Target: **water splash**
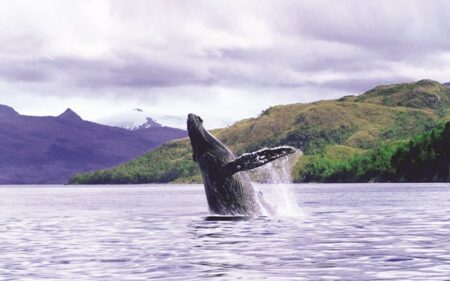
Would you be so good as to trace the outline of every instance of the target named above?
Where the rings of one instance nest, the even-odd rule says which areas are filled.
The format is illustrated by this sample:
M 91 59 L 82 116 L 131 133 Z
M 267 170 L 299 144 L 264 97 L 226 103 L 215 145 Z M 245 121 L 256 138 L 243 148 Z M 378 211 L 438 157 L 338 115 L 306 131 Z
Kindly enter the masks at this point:
M 262 190 L 266 199 L 276 206 L 278 216 L 302 216 L 303 213 L 296 201 L 294 189 L 293 185 L 292 170 L 299 157 L 301 157 L 302 153 L 299 149 L 298 152 L 285 157 L 283 157 L 256 169 L 251 172 L 251 177 L 259 182 L 268 183 L 263 186 L 257 186 L 257 190 Z

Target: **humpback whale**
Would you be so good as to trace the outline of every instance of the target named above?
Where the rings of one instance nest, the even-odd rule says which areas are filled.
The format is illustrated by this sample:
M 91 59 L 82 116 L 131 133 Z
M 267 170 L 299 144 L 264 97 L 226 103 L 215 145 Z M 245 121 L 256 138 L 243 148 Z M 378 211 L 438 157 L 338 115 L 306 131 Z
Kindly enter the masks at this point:
M 198 116 L 192 113 L 188 115 L 187 123 L 188 133 L 193 151 L 193 160 L 197 162 L 201 171 L 208 204 L 211 213 L 219 215 L 242 216 L 258 216 L 262 215 L 273 214 L 275 210 L 264 198 L 262 192 L 257 192 L 252 185 L 249 177 L 245 171 L 253 169 L 268 163 L 279 158 L 296 152 L 295 148 L 288 146 L 284 146 L 273 148 L 266 148 L 250 153 L 246 153 L 237 158 L 227 147 L 206 130 L 203 126 L 203 120 Z

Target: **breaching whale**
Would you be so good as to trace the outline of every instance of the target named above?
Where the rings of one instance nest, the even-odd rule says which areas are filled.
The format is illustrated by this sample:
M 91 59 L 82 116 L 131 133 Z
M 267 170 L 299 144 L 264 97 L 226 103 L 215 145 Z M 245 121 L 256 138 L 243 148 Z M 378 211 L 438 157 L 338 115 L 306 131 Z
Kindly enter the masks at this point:
M 265 201 L 261 192 L 257 192 L 253 187 L 249 177 L 245 171 L 256 168 L 279 158 L 296 152 L 295 148 L 288 146 L 284 146 L 273 148 L 266 148 L 250 153 L 246 153 L 237 158 L 229 149 L 211 134 L 204 129 L 202 119 L 194 114 L 189 114 L 187 121 L 188 133 L 193 151 L 193 160 L 197 162 L 201 171 L 206 195 L 209 208 L 212 213 L 219 215 L 242 216 L 256 216 L 274 213 L 273 207 L 266 201 Z

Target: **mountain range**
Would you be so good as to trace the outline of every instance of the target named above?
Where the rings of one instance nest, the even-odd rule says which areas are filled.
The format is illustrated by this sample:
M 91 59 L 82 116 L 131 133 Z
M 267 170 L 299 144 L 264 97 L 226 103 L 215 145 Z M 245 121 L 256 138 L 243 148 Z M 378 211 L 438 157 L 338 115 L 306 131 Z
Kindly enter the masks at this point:
M 294 181 L 304 181 L 303 169 L 312 162 L 325 158 L 333 160 L 350 158 L 386 143 L 410 139 L 414 135 L 426 132 L 432 129 L 439 123 L 450 119 L 450 88 L 433 80 L 421 80 L 413 83 L 404 83 L 378 86 L 360 95 L 343 97 L 339 99 L 275 106 L 263 111 L 258 117 L 242 120 L 227 128 L 214 130 L 211 132 L 238 154 L 256 150 L 266 146 L 291 145 L 301 149 L 304 153 L 295 166 L 293 172 Z M 196 164 L 192 159 L 192 152 L 188 138 L 169 142 L 154 150 L 126 163 L 110 169 L 76 175 L 71 178 L 71 183 L 133 183 L 156 182 L 200 182 L 201 178 Z M 204 125 L 208 128 L 208 119 L 203 115 Z
M 69 177 L 75 173 L 109 168 L 132 159 L 158 146 L 167 141 L 185 137 L 186 131 L 159 125 L 155 126 L 143 126 L 132 130 L 99 124 L 84 120 L 76 113 L 69 109 L 57 117 L 49 116 L 42 117 L 21 115 L 12 108 L 5 105 L 0 105 L 0 184 L 46 184 L 67 183 Z

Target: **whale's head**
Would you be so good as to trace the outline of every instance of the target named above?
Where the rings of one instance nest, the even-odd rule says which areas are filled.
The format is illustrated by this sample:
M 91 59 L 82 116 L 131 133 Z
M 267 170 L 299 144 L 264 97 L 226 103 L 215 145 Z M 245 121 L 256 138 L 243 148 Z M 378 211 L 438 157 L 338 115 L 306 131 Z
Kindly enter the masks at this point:
M 205 153 L 229 153 L 229 150 L 218 140 L 206 130 L 203 126 L 203 122 L 202 118 L 194 114 L 190 113 L 187 119 L 187 125 L 188 133 L 193 150 L 193 157 L 194 161 L 197 161 L 199 157 Z
M 202 129 L 204 130 L 203 125 L 203 119 L 199 116 L 196 115 L 192 113 L 190 113 L 189 115 L 188 113 L 187 125 L 189 134 L 190 133 L 196 133 Z

